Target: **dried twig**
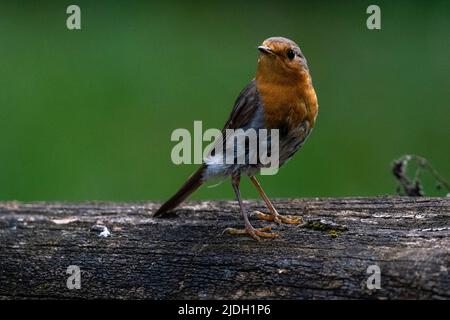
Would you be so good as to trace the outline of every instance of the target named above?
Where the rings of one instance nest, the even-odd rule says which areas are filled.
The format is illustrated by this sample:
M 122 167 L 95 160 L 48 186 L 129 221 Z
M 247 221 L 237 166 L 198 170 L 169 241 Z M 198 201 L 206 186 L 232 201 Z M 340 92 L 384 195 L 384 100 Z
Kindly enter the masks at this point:
M 392 168 L 394 175 L 400 184 L 397 189 L 397 193 L 401 195 L 401 188 L 403 188 L 404 193 L 409 196 L 424 196 L 424 191 L 422 183 L 420 177 L 422 172 L 426 170 L 432 175 L 437 182 L 437 188 L 439 189 L 443 187 L 447 189 L 448 192 L 450 192 L 450 186 L 448 182 L 433 168 L 425 158 L 415 155 L 405 155 L 400 158 L 394 161 Z M 408 165 L 410 161 L 415 161 L 417 165 L 417 168 L 413 179 L 409 178 L 407 174 Z

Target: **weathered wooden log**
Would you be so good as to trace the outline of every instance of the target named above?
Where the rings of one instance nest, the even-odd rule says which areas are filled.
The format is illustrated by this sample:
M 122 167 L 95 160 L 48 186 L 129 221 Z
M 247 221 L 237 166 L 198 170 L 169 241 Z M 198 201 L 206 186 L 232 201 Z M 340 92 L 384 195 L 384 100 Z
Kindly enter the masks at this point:
M 257 299 L 330 299 L 349 298 L 353 299 L 450 298 L 450 198 L 373 197 L 369 198 L 345 198 L 276 200 L 275 204 L 280 213 L 304 216 L 304 224 L 274 226 L 274 231 L 281 235 L 277 238 L 258 242 L 246 237 L 221 234 L 226 227 L 242 227 L 237 203 L 233 201 L 188 202 L 168 218 L 154 219 L 149 216 L 157 207 L 158 203 L 30 203 L 6 202 L 0 203 L 0 298 L 67 298 L 234 299 L 244 298 Z M 263 203 L 258 201 L 246 201 L 248 209 L 265 211 Z M 80 289 L 76 289 L 77 273 L 68 266 L 78 266 L 80 270 Z M 270 223 L 253 219 L 254 226 L 263 226 Z

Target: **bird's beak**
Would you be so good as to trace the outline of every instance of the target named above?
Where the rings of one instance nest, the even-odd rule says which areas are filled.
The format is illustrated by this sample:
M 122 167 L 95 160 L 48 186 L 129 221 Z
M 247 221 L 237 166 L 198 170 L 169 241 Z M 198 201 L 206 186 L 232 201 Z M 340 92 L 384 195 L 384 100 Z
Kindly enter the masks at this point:
M 258 50 L 262 53 L 267 54 L 274 54 L 274 53 L 271 48 L 267 47 L 268 46 L 260 45 L 262 46 L 258 46 Z

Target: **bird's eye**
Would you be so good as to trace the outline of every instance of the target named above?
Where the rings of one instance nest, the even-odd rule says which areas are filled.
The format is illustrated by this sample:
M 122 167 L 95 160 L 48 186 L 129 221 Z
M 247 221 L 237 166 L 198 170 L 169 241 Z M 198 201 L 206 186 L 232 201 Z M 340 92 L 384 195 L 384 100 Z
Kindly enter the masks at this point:
M 291 60 L 294 59 L 296 54 L 295 53 L 292 49 L 288 49 L 290 50 L 287 50 L 286 55 L 287 53 L 287 57 Z

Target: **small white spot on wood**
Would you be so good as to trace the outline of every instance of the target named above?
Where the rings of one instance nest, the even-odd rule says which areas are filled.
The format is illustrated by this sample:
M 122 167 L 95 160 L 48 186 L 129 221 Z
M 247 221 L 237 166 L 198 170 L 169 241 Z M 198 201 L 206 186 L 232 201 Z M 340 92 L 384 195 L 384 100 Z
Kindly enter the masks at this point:
M 98 235 L 101 237 L 105 237 L 105 238 L 111 235 L 111 234 L 107 227 L 105 226 L 103 231 Z
M 94 225 L 91 229 L 91 231 L 95 232 L 99 232 L 98 235 L 99 237 L 103 237 L 105 238 L 111 235 L 110 231 L 109 230 L 106 226 L 97 224 L 98 225 Z

